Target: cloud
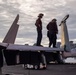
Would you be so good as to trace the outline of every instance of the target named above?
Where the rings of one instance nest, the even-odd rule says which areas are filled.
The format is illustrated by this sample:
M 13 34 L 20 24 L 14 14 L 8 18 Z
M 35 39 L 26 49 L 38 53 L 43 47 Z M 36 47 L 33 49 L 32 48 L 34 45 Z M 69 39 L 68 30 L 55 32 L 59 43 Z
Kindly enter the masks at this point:
M 59 25 L 63 17 L 67 14 L 71 15 L 70 16 L 67 21 L 67 24 L 69 32 L 70 39 L 74 39 L 76 38 L 75 34 L 76 30 L 75 31 L 76 25 L 75 26 L 76 22 L 75 20 L 76 16 L 76 9 L 75 11 L 76 3 L 75 5 L 76 1 L 74 0 L 51 0 L 53 1 L 49 0 L 0 0 L 0 29 L 1 27 L 0 32 L 0 37 L 2 40 L 10 27 L 13 21 L 17 14 L 21 15 L 20 16 L 19 22 L 18 23 L 20 26 L 17 37 L 19 39 L 16 39 L 16 43 L 21 43 L 21 44 L 25 42 L 23 41 L 25 39 L 26 44 L 27 42 L 27 41 L 32 44 L 36 42 L 36 38 L 37 36 L 36 32 L 36 28 L 34 24 L 36 19 L 37 19 L 38 14 L 42 12 L 43 14 L 44 12 L 44 16 L 42 20 L 43 22 L 43 40 L 42 44 L 47 44 L 49 43 L 45 41 L 49 41 L 47 39 L 46 32 L 47 34 L 46 26 L 49 21 L 51 21 L 52 18 L 57 18 L 57 24 Z M 60 38 L 60 27 L 58 26 L 59 31 L 58 38 L 59 40 Z M 22 37 L 23 40 L 21 40 Z M 29 40 L 26 39 L 28 38 Z M 47 40 L 44 40 L 45 39 Z

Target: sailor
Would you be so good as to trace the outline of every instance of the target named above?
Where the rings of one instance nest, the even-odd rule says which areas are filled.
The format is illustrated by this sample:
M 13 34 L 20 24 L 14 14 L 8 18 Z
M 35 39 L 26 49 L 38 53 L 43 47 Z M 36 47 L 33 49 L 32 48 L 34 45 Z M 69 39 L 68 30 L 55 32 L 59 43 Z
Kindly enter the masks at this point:
M 47 36 L 49 39 L 49 46 L 50 48 L 53 43 L 53 47 L 56 47 L 56 43 L 57 35 L 55 34 L 58 34 L 58 29 L 56 21 L 58 21 L 56 19 L 52 19 L 52 21 L 48 23 L 47 27 L 46 27 L 48 31 L 47 32 Z
M 41 46 L 42 34 L 42 21 L 41 20 L 44 15 L 45 14 L 40 13 L 38 16 L 38 18 L 35 23 L 35 25 L 37 29 L 37 40 L 36 44 L 37 46 Z

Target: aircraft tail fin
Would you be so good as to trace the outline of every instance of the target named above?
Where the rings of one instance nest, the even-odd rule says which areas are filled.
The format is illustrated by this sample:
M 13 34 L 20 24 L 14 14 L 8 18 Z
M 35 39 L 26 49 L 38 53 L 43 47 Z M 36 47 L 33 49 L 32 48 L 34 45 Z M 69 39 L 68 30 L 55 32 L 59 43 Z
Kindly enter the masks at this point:
M 61 22 L 60 26 L 61 24 L 61 47 L 63 47 L 65 51 L 70 51 L 71 50 L 70 45 L 68 32 L 67 28 L 66 21 L 69 16 L 70 15 L 66 15 Z
M 12 43 L 12 45 L 15 41 L 18 30 L 19 26 L 17 23 L 19 19 L 19 14 L 18 14 L 15 19 L 14 22 L 13 22 L 11 27 L 10 28 L 3 41 L 3 43 Z

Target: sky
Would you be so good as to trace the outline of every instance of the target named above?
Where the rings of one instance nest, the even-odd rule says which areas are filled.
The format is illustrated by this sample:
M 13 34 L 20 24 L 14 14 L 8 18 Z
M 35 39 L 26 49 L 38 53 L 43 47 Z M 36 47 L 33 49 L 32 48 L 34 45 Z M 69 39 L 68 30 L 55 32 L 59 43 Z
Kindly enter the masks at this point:
M 76 30 L 76 7 L 75 9 L 76 5 L 76 0 L 0 0 L 0 41 L 1 43 L 4 38 L 11 25 L 17 14 L 19 14 L 20 18 L 19 16 L 19 23 L 18 21 L 19 27 L 19 28 L 17 36 L 15 43 L 20 44 L 27 44 L 34 45 L 32 44 L 36 43 L 37 33 L 35 25 L 35 22 L 39 13 L 43 13 L 44 15 L 43 19 L 42 17 L 43 27 L 43 37 L 42 42 L 41 44 L 45 46 L 48 46 L 48 42 L 49 42 L 46 33 L 47 35 L 46 25 L 54 18 L 58 19 L 57 20 L 57 24 L 59 32 L 57 36 L 59 41 L 61 37 L 60 38 L 61 33 L 60 35 L 61 29 L 60 31 L 61 27 L 59 25 L 63 17 L 68 14 L 70 15 L 67 21 L 66 22 L 68 29 L 69 35 L 69 39 L 72 40 L 76 41 L 76 32 L 75 34 Z

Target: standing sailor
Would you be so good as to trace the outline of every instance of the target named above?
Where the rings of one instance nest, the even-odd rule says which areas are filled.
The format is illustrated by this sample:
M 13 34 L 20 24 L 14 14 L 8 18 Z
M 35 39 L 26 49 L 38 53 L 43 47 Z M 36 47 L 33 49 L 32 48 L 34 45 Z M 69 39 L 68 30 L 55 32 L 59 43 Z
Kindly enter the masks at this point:
M 41 46 L 42 34 L 42 21 L 41 20 L 44 15 L 45 14 L 40 13 L 38 16 L 38 20 L 37 18 L 35 25 L 37 28 L 37 40 L 36 44 L 37 46 Z
M 47 30 L 47 35 L 49 39 L 49 46 L 50 48 L 53 43 L 53 47 L 56 47 L 56 43 L 57 35 L 55 34 L 58 34 L 58 29 L 56 21 L 58 21 L 56 19 L 52 19 L 52 21 L 48 23 L 47 28 L 48 32 Z

